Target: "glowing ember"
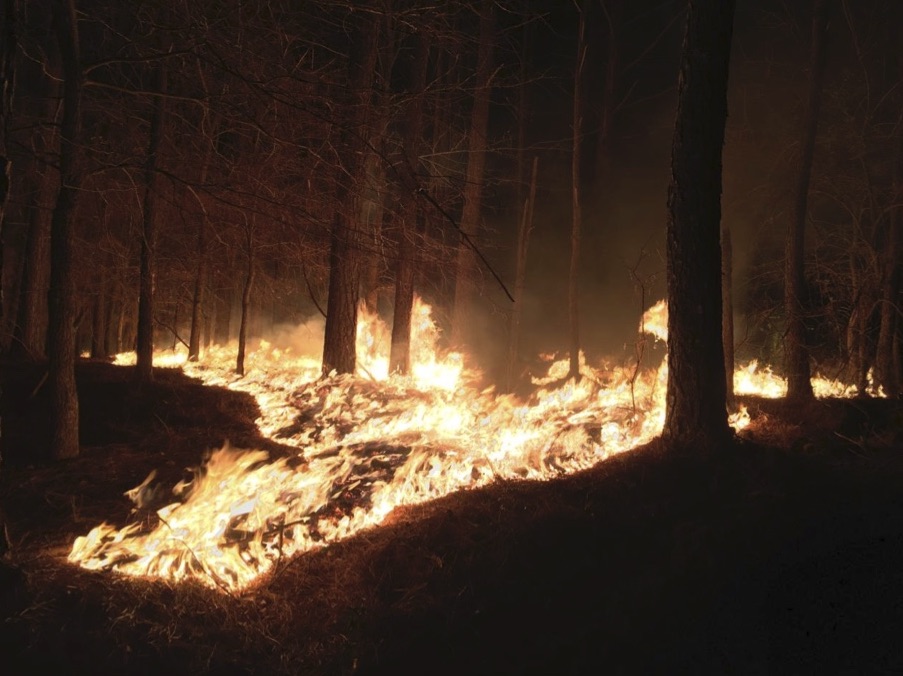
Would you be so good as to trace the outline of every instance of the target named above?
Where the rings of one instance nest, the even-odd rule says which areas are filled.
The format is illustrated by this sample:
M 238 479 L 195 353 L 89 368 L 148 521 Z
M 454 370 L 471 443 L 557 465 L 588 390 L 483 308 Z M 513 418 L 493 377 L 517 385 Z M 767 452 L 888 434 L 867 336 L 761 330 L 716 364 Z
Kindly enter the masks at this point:
M 359 375 L 320 378 L 320 360 L 265 342 L 249 355 L 244 378 L 233 374 L 235 350 L 220 347 L 207 350 L 201 363 L 188 363 L 173 354 L 167 358 L 207 384 L 227 386 L 254 394 L 263 414 L 258 422 L 261 432 L 297 449 L 292 457 L 270 460 L 265 452 L 224 448 L 214 452 L 190 483 L 176 486 L 172 503 L 158 510 L 156 524 L 150 531 L 139 523 L 119 529 L 105 523 L 75 541 L 68 559 L 84 567 L 179 580 L 192 578 L 230 590 L 243 589 L 288 556 L 330 543 L 381 522 L 396 507 L 433 499 L 457 490 L 480 486 L 499 478 L 545 479 L 592 466 L 607 457 L 648 442 L 660 432 L 663 421 L 666 367 L 638 372 L 632 367 L 590 368 L 581 354 L 581 381 L 566 380 L 567 360 L 552 362 L 545 377 L 534 380 L 539 389 L 527 402 L 479 389 L 477 373 L 466 369 L 462 354 L 440 355 L 429 307 L 418 300 L 412 317 L 411 376 L 388 375 L 389 332 L 378 318 L 362 312 L 358 337 Z M 660 302 L 643 316 L 642 329 L 664 340 L 667 309 Z M 128 495 L 137 500 L 152 488 L 151 476 Z M 750 422 L 744 409 L 730 421 L 738 430 Z M 745 371 L 749 384 L 761 376 L 754 367 Z

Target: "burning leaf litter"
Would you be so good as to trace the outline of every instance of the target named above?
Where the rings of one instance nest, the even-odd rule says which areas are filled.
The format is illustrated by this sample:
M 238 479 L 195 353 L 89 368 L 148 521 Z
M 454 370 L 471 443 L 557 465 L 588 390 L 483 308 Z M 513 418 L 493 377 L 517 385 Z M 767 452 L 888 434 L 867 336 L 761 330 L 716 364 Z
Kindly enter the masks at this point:
M 567 371 L 566 359 L 551 364 L 546 378 L 536 379 L 537 391 L 526 401 L 478 388 L 479 374 L 466 369 L 462 354 L 441 354 L 437 348 L 438 334 L 428 304 L 415 302 L 410 376 L 388 376 L 388 330 L 377 317 L 362 312 L 358 334 L 359 376 L 337 375 L 321 379 L 319 360 L 264 343 L 249 357 L 244 378 L 231 373 L 234 351 L 219 346 L 206 351 L 203 363 L 186 363 L 183 355 L 166 355 L 154 363 L 176 365 L 210 385 L 225 386 L 253 394 L 261 410 L 260 432 L 296 449 L 295 456 L 273 460 L 264 451 L 223 448 L 213 452 L 191 481 L 177 486 L 173 502 L 157 511 L 156 525 L 148 529 L 141 521 L 119 529 L 105 522 L 75 540 L 68 560 L 83 567 L 174 580 L 194 579 L 230 591 L 242 590 L 290 556 L 332 543 L 382 522 L 394 508 L 434 499 L 454 491 L 482 486 L 496 479 L 547 479 L 590 467 L 608 457 L 646 443 L 659 434 L 663 421 L 667 364 L 635 374 L 633 367 L 598 370 L 582 364 L 586 377 L 577 382 L 560 380 Z M 780 397 L 783 392 L 779 377 L 752 364 L 734 374 L 738 392 Z M 643 316 L 641 329 L 661 340 L 666 334 L 666 308 L 660 302 Z M 159 498 L 161 490 L 148 479 L 128 494 L 134 499 Z M 815 387 L 822 396 L 848 394 L 844 385 L 825 381 Z M 730 420 L 737 430 L 749 425 L 749 416 L 743 409 Z

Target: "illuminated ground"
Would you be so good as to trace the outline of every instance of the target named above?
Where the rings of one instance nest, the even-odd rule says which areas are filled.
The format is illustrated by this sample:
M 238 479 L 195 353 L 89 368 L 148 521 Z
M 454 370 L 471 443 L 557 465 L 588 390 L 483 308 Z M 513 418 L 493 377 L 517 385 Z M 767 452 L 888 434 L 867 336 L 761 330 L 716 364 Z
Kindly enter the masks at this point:
M 199 586 L 173 586 L 83 571 L 64 563 L 73 537 L 103 519 L 128 520 L 130 504 L 121 495 L 154 468 L 174 480 L 198 461 L 198 449 L 218 446 L 226 437 L 243 446 L 264 446 L 254 427 L 255 407 L 246 395 L 201 387 L 175 372 L 162 372 L 154 387 L 140 391 L 128 381 L 128 369 L 93 363 L 80 369 L 85 456 L 62 466 L 41 463 L 42 391 L 30 398 L 41 373 L 6 373 L 4 413 L 5 464 L 0 487 L 26 585 L 2 589 L 4 673 L 78 672 L 83 673 L 510 673 L 889 673 L 903 664 L 903 530 L 903 428 L 900 402 L 828 400 L 803 411 L 783 411 L 781 401 L 751 401 L 751 410 L 769 415 L 755 438 L 710 459 L 663 457 L 652 447 L 617 457 L 591 470 L 548 483 L 503 482 L 393 514 L 385 527 L 283 563 L 261 588 L 236 598 Z

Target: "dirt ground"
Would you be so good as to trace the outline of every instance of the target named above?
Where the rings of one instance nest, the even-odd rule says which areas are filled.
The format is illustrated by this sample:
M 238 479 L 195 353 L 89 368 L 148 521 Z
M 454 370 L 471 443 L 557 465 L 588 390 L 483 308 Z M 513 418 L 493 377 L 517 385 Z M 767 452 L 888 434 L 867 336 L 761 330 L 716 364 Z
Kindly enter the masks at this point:
M 78 366 L 83 452 L 79 459 L 55 464 L 46 457 L 46 405 L 41 368 L 2 367 L 3 466 L 0 493 L 14 548 L 12 564 L 0 566 L 0 651 L 3 673 L 338 674 L 758 674 L 903 674 L 903 402 L 867 399 L 823 401 L 791 410 L 781 401 L 747 400 L 755 423 L 732 445 L 709 457 L 665 454 L 655 443 L 609 460 L 585 472 L 542 483 L 506 481 L 393 513 L 386 524 L 323 550 L 292 558 L 252 590 L 235 596 L 193 584 L 170 584 L 86 571 L 65 563 L 72 540 L 102 521 L 126 524 L 131 505 L 122 495 L 155 468 L 163 481 L 175 481 L 208 450 L 224 443 L 287 452 L 256 433 L 256 403 L 247 395 L 204 386 L 176 371 L 160 370 L 152 387 L 135 386 L 128 368 L 88 361 Z

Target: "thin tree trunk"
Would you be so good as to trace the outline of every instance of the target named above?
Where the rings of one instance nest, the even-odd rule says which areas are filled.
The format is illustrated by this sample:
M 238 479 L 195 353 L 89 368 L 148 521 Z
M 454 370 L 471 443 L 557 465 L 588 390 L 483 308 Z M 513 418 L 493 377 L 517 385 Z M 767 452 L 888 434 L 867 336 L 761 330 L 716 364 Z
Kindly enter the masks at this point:
M 722 342 L 724 353 L 724 360 L 726 391 L 726 399 L 729 406 L 733 406 L 734 400 L 734 373 L 735 367 L 734 344 L 734 325 L 733 321 L 732 282 L 733 273 L 731 231 L 726 225 L 722 230 L 721 248 L 722 268 Z
M 8 139 L 15 86 L 15 59 L 17 44 L 18 16 L 16 0 L 2 0 L 0 11 L 0 74 L 0 282 L 3 277 L 3 228 L 12 175 L 12 164 L 8 154 Z M 8 536 L 5 511 L 0 506 L 0 560 L 6 559 L 11 549 L 10 540 Z M 0 288 L 0 321 L 4 318 L 5 308 L 2 288 Z M 2 421 L 0 421 L 0 440 L 2 440 Z M 0 452 L 0 464 L 2 464 L 2 452 Z
M 897 204 L 891 211 L 884 251 L 880 313 L 880 324 L 877 344 L 876 365 L 877 383 L 888 397 L 895 397 L 903 392 L 894 359 L 895 334 L 900 332 L 901 322 L 900 317 L 903 312 L 903 299 L 901 295 L 900 272 L 901 249 L 903 245 L 901 241 L 901 228 L 903 228 L 903 206 Z M 903 134 L 900 134 L 896 142 L 893 177 L 893 189 L 898 198 L 903 195 Z
M 92 359 L 102 359 L 107 357 L 105 335 L 106 337 L 106 317 L 107 317 L 105 293 L 101 283 L 99 282 L 92 305 L 92 330 L 90 355 Z
M 678 107 L 673 138 L 667 233 L 668 326 L 668 377 L 663 438 L 671 449 L 714 450 L 731 437 L 727 421 L 724 361 L 721 330 L 721 256 L 720 237 L 722 174 L 722 152 L 727 111 L 727 87 L 735 0 L 699 0 L 690 3 L 679 78 Z
M 533 219 L 538 170 L 538 156 L 534 156 L 528 195 L 524 203 L 523 211 L 518 236 L 514 302 L 509 322 L 509 336 L 506 375 L 506 388 L 509 392 L 514 389 L 518 376 L 518 370 L 520 339 L 520 327 L 523 311 L 523 299 L 526 282 L 526 267 L 530 236 L 533 226 Z
M 250 313 L 250 303 L 255 274 L 254 239 L 254 216 L 247 226 L 246 240 L 247 254 L 247 264 L 246 277 L 242 296 L 241 309 L 241 318 L 239 328 L 237 361 L 236 362 L 236 374 L 243 376 L 245 372 L 245 360 L 247 336 Z
M 803 138 L 796 185 L 793 218 L 789 227 L 786 245 L 785 282 L 785 310 L 787 317 L 787 325 L 784 338 L 785 366 L 787 378 L 787 400 L 809 400 L 813 398 L 810 367 L 804 319 L 806 310 L 805 249 L 805 229 L 809 186 L 814 154 L 825 64 L 825 35 L 827 27 L 829 0 L 815 0 L 812 28 L 809 87 L 805 116 L 803 122 Z
M 198 263 L 195 272 L 194 288 L 192 298 L 191 325 L 189 339 L 188 361 L 193 362 L 199 360 L 201 338 L 202 320 L 202 311 L 205 299 L 208 271 L 207 237 L 208 219 L 206 209 L 203 203 L 198 199 L 202 212 L 198 227 L 197 250 Z M 202 168 L 200 178 L 201 185 L 206 182 L 210 153 L 208 149 Z
M 141 239 L 139 282 L 139 298 L 136 361 L 136 374 L 139 382 L 147 383 L 153 381 L 154 321 L 154 313 L 156 265 L 157 199 L 157 168 L 159 164 L 159 152 L 163 132 L 165 113 L 165 96 L 154 96 L 150 121 L 149 142 L 145 166 L 145 192 L 143 206 L 143 235 Z M 162 93 L 166 87 L 166 72 L 161 64 L 155 72 L 155 90 Z
M 75 377 L 75 283 L 73 271 L 73 250 L 75 238 L 74 214 L 80 181 L 77 165 L 80 120 L 81 72 L 77 19 L 73 0 L 55 0 L 52 5 L 63 70 L 63 108 L 61 121 L 59 166 L 61 183 L 51 220 L 51 238 L 50 247 L 51 267 L 48 312 L 49 316 L 47 345 L 49 360 L 48 385 L 50 396 L 51 451 L 56 459 L 74 458 L 79 455 L 79 408 Z
M 483 0 L 481 7 L 480 28 L 474 97 L 469 136 L 469 150 L 464 191 L 464 201 L 459 229 L 473 241 L 479 228 L 486 155 L 489 115 L 492 85 L 494 38 L 494 11 L 492 0 Z M 471 322 L 476 267 L 474 253 L 462 236 L 457 251 L 455 292 L 451 332 L 451 343 L 455 346 L 462 346 L 466 341 L 466 328 Z
M 411 320 L 414 292 L 416 246 L 414 240 L 422 234 L 418 203 L 413 193 L 416 188 L 424 113 L 424 95 L 430 47 L 428 37 L 425 32 L 421 32 L 418 38 L 412 66 L 410 91 L 412 96 L 407 111 L 407 126 L 404 151 L 406 166 L 404 172 L 408 177 L 405 201 L 405 209 L 400 226 L 399 258 L 397 267 L 390 355 L 390 373 L 408 374 L 410 366 Z
M 579 381 L 580 377 L 579 361 L 580 351 L 579 324 L 579 268 L 582 219 L 581 204 L 581 182 L 582 110 L 583 106 L 582 83 L 586 55 L 585 32 L 585 22 L 586 4 L 585 0 L 579 9 L 579 21 L 577 45 L 577 55 L 574 76 L 572 157 L 571 171 L 572 175 L 572 220 L 570 261 L 568 283 L 568 297 L 570 348 L 570 356 L 568 377 Z

